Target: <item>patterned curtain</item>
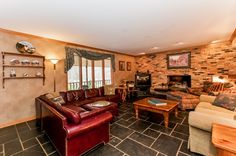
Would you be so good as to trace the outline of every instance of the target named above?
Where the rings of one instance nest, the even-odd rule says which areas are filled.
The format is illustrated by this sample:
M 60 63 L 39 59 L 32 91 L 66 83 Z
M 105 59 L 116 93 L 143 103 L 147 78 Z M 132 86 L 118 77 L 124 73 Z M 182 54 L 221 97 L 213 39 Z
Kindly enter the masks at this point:
M 81 57 L 83 57 L 90 60 L 101 60 L 109 58 L 111 58 L 111 62 L 113 71 L 115 71 L 115 56 L 112 54 L 106 54 L 93 52 L 81 49 L 73 48 L 69 47 L 65 47 L 66 54 L 65 65 L 65 72 L 69 71 L 74 64 L 74 54 L 76 54 Z

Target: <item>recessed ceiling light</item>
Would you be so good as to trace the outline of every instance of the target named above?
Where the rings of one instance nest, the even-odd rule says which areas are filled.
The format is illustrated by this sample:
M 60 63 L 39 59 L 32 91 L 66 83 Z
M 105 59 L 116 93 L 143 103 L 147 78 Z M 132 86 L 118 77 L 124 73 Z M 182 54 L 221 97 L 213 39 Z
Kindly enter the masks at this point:
M 212 43 L 212 44 L 221 42 L 221 40 L 215 40 L 210 42 Z
M 143 52 L 138 54 L 142 55 L 147 54 Z
M 158 47 L 154 46 L 156 47 L 151 48 L 151 50 L 156 50 L 160 48 Z
M 185 43 L 181 42 L 178 42 L 173 45 L 176 46 L 183 45 Z

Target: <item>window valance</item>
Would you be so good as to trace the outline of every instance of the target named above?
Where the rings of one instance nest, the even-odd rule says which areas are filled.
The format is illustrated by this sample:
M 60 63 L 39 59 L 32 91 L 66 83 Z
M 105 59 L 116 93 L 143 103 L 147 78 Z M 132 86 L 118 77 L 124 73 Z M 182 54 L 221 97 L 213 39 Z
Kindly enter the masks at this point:
M 111 59 L 111 63 L 113 71 L 115 71 L 115 56 L 112 54 L 108 54 L 98 53 L 86 50 L 76 48 L 66 47 L 65 48 L 66 53 L 65 66 L 65 72 L 69 71 L 74 64 L 74 54 L 76 54 L 81 57 L 83 57 L 90 60 L 101 60 L 109 58 Z

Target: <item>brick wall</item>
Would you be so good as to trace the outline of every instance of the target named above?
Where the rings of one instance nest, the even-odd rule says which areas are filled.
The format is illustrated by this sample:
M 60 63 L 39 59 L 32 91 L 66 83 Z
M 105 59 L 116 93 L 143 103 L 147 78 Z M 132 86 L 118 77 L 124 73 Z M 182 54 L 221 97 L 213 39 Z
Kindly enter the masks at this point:
M 194 48 L 179 50 L 174 51 L 170 51 L 159 53 L 147 55 L 136 57 L 136 69 L 143 72 L 149 70 L 152 75 L 152 87 L 156 87 L 162 83 L 167 83 L 167 75 L 180 75 L 187 74 L 191 75 L 192 80 L 190 85 L 193 87 L 201 87 L 204 81 L 212 81 L 212 75 L 222 76 L 225 78 L 235 82 L 235 80 L 230 78 L 231 76 L 235 78 L 236 74 L 236 48 L 233 48 L 231 43 L 227 42 L 222 43 L 210 44 L 205 46 Z M 167 54 L 171 54 L 183 52 L 188 52 L 186 51 L 191 51 L 191 68 L 187 69 L 167 69 L 167 63 L 166 58 Z

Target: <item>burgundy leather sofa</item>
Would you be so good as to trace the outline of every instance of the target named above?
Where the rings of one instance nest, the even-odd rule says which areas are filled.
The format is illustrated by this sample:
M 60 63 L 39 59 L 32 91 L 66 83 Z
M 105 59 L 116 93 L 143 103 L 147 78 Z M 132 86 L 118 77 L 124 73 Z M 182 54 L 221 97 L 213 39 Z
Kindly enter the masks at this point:
M 103 87 L 98 89 L 78 90 L 64 92 L 60 92 L 60 93 L 66 103 L 62 105 L 57 105 L 43 95 L 40 96 L 35 99 L 36 105 L 37 118 L 41 125 L 41 128 L 46 132 L 53 143 L 62 156 L 76 156 L 80 155 L 84 153 L 95 146 L 101 143 L 107 143 L 109 140 L 109 121 L 110 123 L 113 117 L 118 115 L 117 100 L 120 100 L 120 94 L 105 96 L 104 94 Z M 106 100 L 111 102 L 110 106 L 100 107 L 94 107 L 91 103 L 101 100 Z
M 74 90 L 62 92 L 60 92 L 60 94 L 63 98 L 66 103 L 67 107 L 71 108 L 72 109 L 77 109 L 77 107 L 81 107 L 87 110 L 102 109 L 105 111 L 109 111 L 112 113 L 113 117 L 118 115 L 118 110 L 117 103 L 119 103 L 121 99 L 121 93 L 119 89 L 116 89 L 115 91 L 115 95 L 104 95 L 104 87 L 99 87 L 101 88 L 96 88 L 83 90 L 83 89 L 78 90 Z M 96 101 L 108 101 L 112 103 L 108 106 L 101 108 L 94 107 L 90 104 Z

